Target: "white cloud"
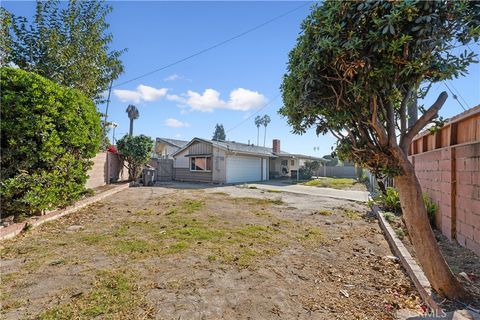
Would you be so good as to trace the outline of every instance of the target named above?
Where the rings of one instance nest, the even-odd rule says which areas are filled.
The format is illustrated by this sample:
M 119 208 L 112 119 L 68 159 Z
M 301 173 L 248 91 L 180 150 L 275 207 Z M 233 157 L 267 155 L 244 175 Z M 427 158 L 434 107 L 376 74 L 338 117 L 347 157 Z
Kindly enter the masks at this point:
M 241 88 L 237 88 L 239 89 L 233 90 L 230 94 L 230 99 L 228 103 L 229 109 L 237 110 L 246 111 L 259 108 L 263 106 L 267 103 L 267 98 L 263 95 L 255 91 L 251 91 L 247 89 Z
M 187 127 L 190 125 L 186 122 L 183 122 L 173 118 L 170 118 L 165 120 L 165 125 L 175 128 Z
M 202 94 L 189 90 L 186 95 L 186 104 L 191 107 L 192 110 L 204 112 L 212 112 L 216 109 L 220 108 L 233 110 L 246 111 L 259 108 L 263 106 L 267 103 L 267 98 L 263 95 L 257 92 L 242 88 L 238 88 L 230 92 L 229 100 L 227 101 L 220 99 L 220 93 L 213 89 L 206 89 Z
M 139 103 L 144 101 L 149 102 L 155 101 L 167 95 L 168 89 L 166 88 L 155 88 L 148 86 L 144 85 L 140 85 L 134 90 L 127 90 L 115 89 L 114 94 L 123 102 L 130 102 Z
M 167 100 L 174 101 L 180 103 L 185 104 L 186 102 L 185 98 L 182 97 L 174 94 L 170 95 L 172 94 L 167 94 L 166 96 Z
M 171 81 L 180 80 L 184 78 L 184 77 L 177 74 L 173 74 L 169 76 L 165 78 L 164 77 L 164 81 Z

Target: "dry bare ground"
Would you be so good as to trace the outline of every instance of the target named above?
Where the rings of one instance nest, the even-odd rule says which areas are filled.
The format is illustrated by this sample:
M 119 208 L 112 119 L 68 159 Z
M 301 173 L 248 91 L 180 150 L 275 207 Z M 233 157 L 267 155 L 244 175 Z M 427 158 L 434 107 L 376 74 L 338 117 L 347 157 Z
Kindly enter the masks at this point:
M 418 310 L 419 298 L 413 286 L 398 264 L 386 256 L 392 254 L 375 220 L 369 219 L 365 205 L 349 201 L 294 194 L 276 193 L 232 187 L 193 190 L 154 187 L 150 188 L 131 188 L 71 215 L 29 231 L 18 238 L 2 243 L 1 282 L 2 319 L 87 319 L 91 318 L 126 319 L 394 319 L 395 310 L 402 308 Z

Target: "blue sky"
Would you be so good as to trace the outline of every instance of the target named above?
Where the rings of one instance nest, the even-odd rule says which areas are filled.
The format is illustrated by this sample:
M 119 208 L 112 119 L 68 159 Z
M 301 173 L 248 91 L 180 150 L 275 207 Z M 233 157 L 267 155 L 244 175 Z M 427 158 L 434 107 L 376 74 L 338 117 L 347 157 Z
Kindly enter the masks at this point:
M 283 151 L 321 156 L 330 153 L 335 140 L 330 136 L 316 136 L 313 129 L 301 136 L 293 135 L 285 119 L 276 114 L 282 103 L 279 88 L 285 71 L 289 52 L 294 45 L 300 29 L 301 21 L 308 15 L 309 9 L 308 5 L 251 33 L 189 60 L 149 76 L 123 85 L 116 85 L 190 55 L 258 25 L 268 20 L 300 6 L 303 2 L 109 2 L 113 7 L 113 12 L 107 17 L 114 37 L 113 47 L 117 49 L 129 48 L 122 57 L 126 72 L 114 83 L 108 119 L 117 123 L 116 138 L 128 132 L 128 118 L 124 110 L 130 102 L 139 108 L 140 118 L 135 121 L 134 130 L 135 134 L 143 133 L 152 137 L 168 137 L 188 140 L 196 136 L 211 139 L 215 123 L 224 124 L 228 140 L 257 142 L 257 131 L 252 118 L 239 125 L 243 121 L 268 103 L 258 114 L 268 114 L 272 120 L 267 129 L 266 145 L 270 146 L 273 138 L 280 138 Z M 452 90 L 457 89 L 470 108 L 480 103 L 480 64 L 469 67 L 469 76 L 448 82 Z M 34 11 L 34 2 L 2 2 L 3 6 L 14 14 L 30 16 Z M 451 95 L 440 114 L 446 118 L 464 111 Z M 442 82 L 434 85 L 425 102 L 426 106 L 433 102 L 441 91 L 448 90 Z M 469 45 L 475 52 L 480 53 L 479 45 Z M 263 127 L 260 131 L 260 144 L 263 144 Z M 313 151 L 314 146 L 320 147 L 320 151 Z M 106 106 L 99 106 L 103 112 Z

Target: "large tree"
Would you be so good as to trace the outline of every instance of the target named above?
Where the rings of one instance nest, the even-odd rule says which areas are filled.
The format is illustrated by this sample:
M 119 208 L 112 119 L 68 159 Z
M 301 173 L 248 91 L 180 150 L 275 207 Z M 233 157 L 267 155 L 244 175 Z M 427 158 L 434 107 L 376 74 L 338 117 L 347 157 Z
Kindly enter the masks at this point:
M 2 19 L 1 38 L 2 50 L 0 58 L 3 64 L 13 63 L 23 69 L 37 73 L 59 84 L 80 90 L 83 94 L 97 102 L 101 102 L 103 92 L 107 90 L 111 81 L 116 78 L 123 70 L 123 66 L 119 58 L 123 51 L 112 50 L 110 46 L 114 37 L 108 31 L 107 14 L 111 11 L 111 7 L 100 1 L 78 1 L 72 0 L 67 3 L 62 3 L 58 1 L 37 1 L 35 14 L 31 23 L 24 17 L 11 15 L 3 7 L 0 15 Z
M 411 127 L 407 125 L 407 110 L 417 99 L 426 96 L 430 84 L 466 74 L 468 64 L 476 61 L 475 53 L 464 51 L 460 53 L 453 49 L 478 40 L 480 32 L 478 2 L 458 1 L 368 1 L 360 2 L 328 0 L 314 8 L 302 25 L 302 30 L 295 48 L 290 52 L 288 68 L 282 86 L 284 105 L 279 112 L 287 118 L 295 133 L 304 133 L 307 128 L 316 127 L 318 134 L 332 133 L 338 139 L 337 150 L 339 156 L 364 166 L 376 173 L 395 177 L 395 182 L 399 192 L 405 221 L 418 258 L 434 289 L 441 294 L 451 297 L 465 297 L 466 293 L 450 270 L 440 252 L 430 226 L 422 198 L 421 188 L 412 165 L 408 159 L 408 151 L 413 137 L 427 125 L 437 119 L 439 111 L 448 96 L 444 91 L 438 96 L 434 104 L 427 108 L 419 107 L 423 113 Z
M 216 124 L 214 133 L 212 139 L 213 140 L 219 140 L 224 141 L 226 140 L 226 136 L 225 131 L 223 125 L 224 124 Z

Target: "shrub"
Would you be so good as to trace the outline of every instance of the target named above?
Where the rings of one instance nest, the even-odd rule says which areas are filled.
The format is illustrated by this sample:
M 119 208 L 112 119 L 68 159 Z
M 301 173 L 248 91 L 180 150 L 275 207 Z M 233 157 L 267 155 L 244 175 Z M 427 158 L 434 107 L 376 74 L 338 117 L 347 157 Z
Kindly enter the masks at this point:
M 142 167 L 147 164 L 150 158 L 152 150 L 153 150 L 154 142 L 150 137 L 143 135 L 134 136 L 126 135 L 117 141 L 117 145 L 118 151 L 123 156 L 126 161 L 129 174 L 129 180 L 136 180 L 139 176 L 141 172 Z
M 438 210 L 438 204 L 432 201 L 428 194 L 424 193 L 423 195 L 423 199 L 427 212 L 427 213 L 430 223 L 432 227 L 435 227 L 435 216 Z
M 382 206 L 386 209 L 387 209 L 396 213 L 400 211 L 401 209 L 400 201 L 398 192 L 392 187 L 387 187 L 386 190 L 385 194 L 382 193 L 375 197 L 375 201 L 379 202 L 381 206 Z
M 0 125 L 1 135 L 1 176 L 2 216 L 14 215 L 17 219 L 21 216 L 37 214 L 45 210 L 67 205 L 81 197 L 85 190 L 86 172 L 91 166 L 91 159 L 98 151 L 101 138 L 100 117 L 93 102 L 76 90 L 58 85 L 36 74 L 12 68 L 5 67 L 0 69 L 1 97 Z
M 386 221 L 390 223 L 391 224 L 392 224 L 396 221 L 396 217 L 393 213 L 389 212 L 384 212 L 383 215 Z

